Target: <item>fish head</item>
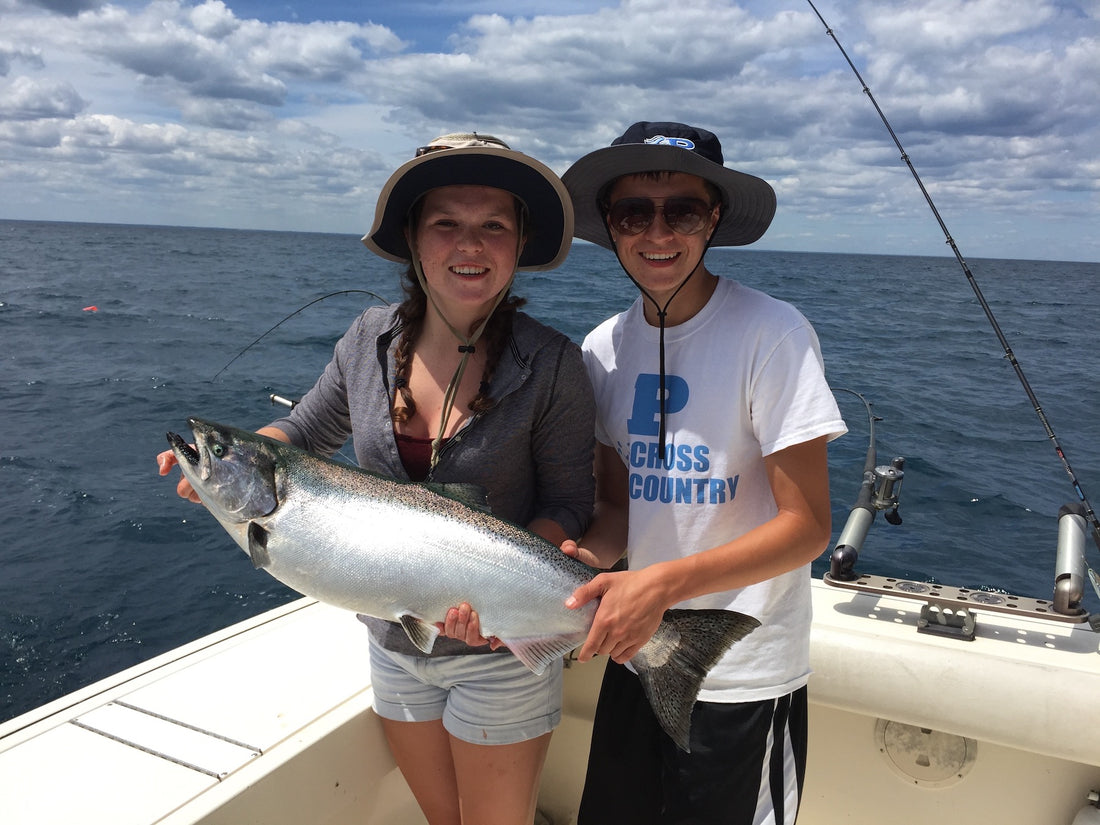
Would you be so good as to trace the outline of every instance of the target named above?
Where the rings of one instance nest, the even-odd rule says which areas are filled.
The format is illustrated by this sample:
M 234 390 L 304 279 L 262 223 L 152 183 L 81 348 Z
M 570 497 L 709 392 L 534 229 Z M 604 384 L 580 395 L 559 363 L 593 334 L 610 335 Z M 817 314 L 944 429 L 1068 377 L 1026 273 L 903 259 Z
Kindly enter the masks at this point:
M 272 514 L 279 505 L 276 474 L 278 464 L 272 441 L 257 434 L 191 417 L 188 421 L 193 433 L 194 447 L 174 432 L 166 435 L 183 474 L 201 498 L 203 503 L 228 530 L 232 524 L 240 525 Z

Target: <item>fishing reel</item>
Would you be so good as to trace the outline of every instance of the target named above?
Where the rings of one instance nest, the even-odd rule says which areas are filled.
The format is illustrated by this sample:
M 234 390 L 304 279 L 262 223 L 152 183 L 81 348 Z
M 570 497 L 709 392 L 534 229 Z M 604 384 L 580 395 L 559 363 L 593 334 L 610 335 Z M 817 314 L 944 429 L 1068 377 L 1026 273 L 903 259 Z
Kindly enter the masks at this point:
M 898 512 L 901 485 L 904 477 L 904 457 L 897 457 L 888 465 L 880 465 L 875 467 L 873 471 L 873 489 L 872 504 L 876 511 L 885 511 L 884 517 L 891 525 L 900 525 L 902 520 Z
M 904 477 L 904 457 L 895 457 L 889 465 L 878 465 L 865 472 L 860 492 L 831 556 L 829 577 L 839 581 L 852 581 L 858 578 L 855 566 L 870 527 L 877 513 L 884 510 L 886 520 L 893 525 L 901 524 L 902 520 L 898 510 L 901 488 Z

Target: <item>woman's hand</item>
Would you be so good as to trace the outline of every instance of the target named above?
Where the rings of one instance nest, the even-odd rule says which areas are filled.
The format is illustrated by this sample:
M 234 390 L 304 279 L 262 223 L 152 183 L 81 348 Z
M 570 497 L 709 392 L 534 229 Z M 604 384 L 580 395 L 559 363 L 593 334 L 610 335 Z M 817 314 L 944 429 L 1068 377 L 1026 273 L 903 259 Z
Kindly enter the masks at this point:
M 172 468 L 178 464 L 176 457 L 172 450 L 167 450 L 157 455 L 156 459 L 160 476 L 164 476 L 169 474 Z M 190 483 L 181 473 L 180 479 L 177 485 L 177 493 L 180 497 L 191 501 L 195 503 L 202 503 L 199 496 Z
M 450 608 L 447 613 L 445 621 L 437 624 L 441 634 L 449 638 L 457 639 L 470 646 L 478 647 L 488 644 L 493 651 L 503 646 L 503 642 L 495 637 L 482 637 L 480 629 L 479 616 L 468 603 L 463 603 L 457 607 Z
M 160 453 L 156 457 L 159 473 L 162 476 L 168 475 L 172 469 L 178 462 L 173 451 L 170 449 Z M 177 492 L 180 497 L 196 503 L 202 503 L 201 499 L 188 480 L 182 474 L 177 485 Z M 290 437 L 278 427 L 267 426 L 257 430 L 257 433 L 290 444 Z M 195 444 L 190 445 L 193 449 Z

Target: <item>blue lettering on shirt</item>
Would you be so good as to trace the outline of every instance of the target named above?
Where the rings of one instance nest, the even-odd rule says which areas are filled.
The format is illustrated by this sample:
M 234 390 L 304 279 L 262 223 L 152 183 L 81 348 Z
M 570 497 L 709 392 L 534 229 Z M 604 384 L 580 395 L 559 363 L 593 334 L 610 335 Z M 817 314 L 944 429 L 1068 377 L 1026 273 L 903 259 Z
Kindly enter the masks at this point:
M 640 468 L 652 469 L 672 465 L 674 470 L 681 472 L 693 472 L 704 473 L 710 469 L 709 448 L 704 445 L 691 445 L 683 444 L 666 446 L 667 462 L 660 454 L 659 444 L 655 442 L 633 441 L 629 447 L 628 465 L 633 468 Z
M 629 473 L 628 490 L 630 498 L 669 504 L 687 504 L 720 505 L 734 501 L 739 480 L 739 475 L 722 479 L 710 477 L 696 478 L 675 477 L 653 474 Z
M 710 448 L 707 444 L 667 443 L 663 456 L 656 438 L 659 431 L 660 401 L 660 375 L 641 373 L 637 376 L 631 415 L 627 422 L 627 433 L 640 438 L 630 440 L 625 448 L 620 442 L 616 447 L 629 468 L 629 495 L 632 499 L 671 504 L 702 505 L 719 505 L 732 502 L 736 495 L 739 476 L 718 478 L 706 475 L 711 469 Z M 685 409 L 690 395 L 688 383 L 679 375 L 665 374 L 666 418 Z
M 646 436 L 657 436 L 659 431 L 660 401 L 660 375 L 654 374 L 640 373 L 636 379 L 633 409 L 627 424 L 628 432 L 633 435 Z M 666 418 L 684 409 L 688 401 L 689 394 L 687 381 L 676 375 L 666 374 L 665 378 Z

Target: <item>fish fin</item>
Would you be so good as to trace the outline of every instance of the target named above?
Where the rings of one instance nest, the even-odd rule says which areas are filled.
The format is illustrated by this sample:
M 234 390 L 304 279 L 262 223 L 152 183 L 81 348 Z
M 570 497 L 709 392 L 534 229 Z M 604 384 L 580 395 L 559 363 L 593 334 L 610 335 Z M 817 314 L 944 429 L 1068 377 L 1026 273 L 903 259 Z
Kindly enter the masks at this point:
M 559 636 L 518 639 L 501 639 L 511 652 L 528 668 L 536 674 L 542 674 L 550 664 L 568 654 L 583 642 L 587 636 L 587 631 L 580 633 L 567 634 Z
M 267 549 L 268 531 L 254 521 L 250 521 L 247 530 L 248 554 L 255 568 L 260 569 L 267 567 L 270 563 L 270 559 Z
M 676 609 L 666 611 L 657 632 L 631 660 L 639 676 L 643 690 L 661 726 L 682 751 L 689 752 L 691 714 L 701 686 L 709 671 L 734 643 L 741 640 L 761 624 L 757 619 L 735 611 L 715 609 L 688 610 Z
M 472 508 L 488 513 L 492 512 L 488 502 L 488 495 L 486 489 L 482 486 L 470 483 L 446 482 L 428 482 L 423 485 L 436 493 L 466 505 Z
M 399 621 L 410 640 L 418 649 L 425 653 L 431 653 L 434 643 L 440 632 L 435 625 L 410 614 L 399 615 Z

